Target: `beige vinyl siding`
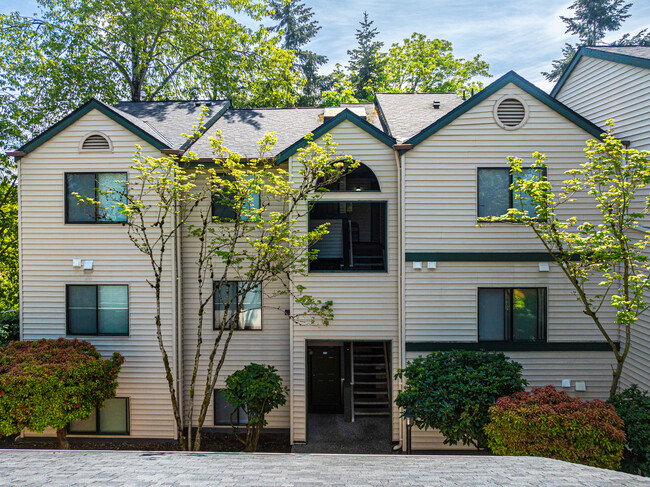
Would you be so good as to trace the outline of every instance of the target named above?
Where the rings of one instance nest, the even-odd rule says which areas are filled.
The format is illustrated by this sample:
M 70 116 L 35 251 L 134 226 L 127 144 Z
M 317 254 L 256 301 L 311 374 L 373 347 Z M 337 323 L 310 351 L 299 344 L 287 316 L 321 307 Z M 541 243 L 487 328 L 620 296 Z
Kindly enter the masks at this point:
M 513 84 L 509 84 L 414 148 L 406 154 L 405 207 L 405 252 L 462 251 L 498 252 L 543 250 L 529 229 L 519 225 L 487 223 L 477 228 L 477 168 L 508 167 L 507 156 L 523 157 L 526 166 L 532 164 L 532 152 L 539 151 L 548 156 L 549 180 L 556 185 L 565 179 L 564 172 L 584 162 L 585 141 L 593 137 Z M 525 101 L 531 111 L 528 120 L 523 127 L 513 131 L 501 129 L 496 123 L 492 114 L 495 103 L 505 95 L 517 95 Z M 582 200 L 572 205 L 572 210 L 588 217 L 595 216 L 592 203 Z
M 560 101 L 601 127 L 605 127 L 606 120 L 612 118 L 616 121 L 615 133 L 618 137 L 631 141 L 632 148 L 650 150 L 650 89 L 650 70 L 624 64 L 583 56 L 556 97 Z
M 346 121 L 334 128 L 331 133 L 339 154 L 349 154 L 369 167 L 376 174 L 382 192 L 331 192 L 324 195 L 322 201 L 387 201 L 388 258 L 387 263 L 388 272 L 315 272 L 296 280 L 307 288 L 306 292 L 318 299 L 333 301 L 334 319 L 329 326 L 310 326 L 292 323 L 292 442 L 302 442 L 307 440 L 306 425 L 307 402 L 306 397 L 306 342 L 312 340 L 352 341 L 373 340 L 392 341 L 392 368 L 398 367 L 398 252 L 398 182 L 394 151 L 350 122 Z M 393 407 L 393 438 L 398 439 L 397 409 Z M 397 389 L 394 382 L 393 393 Z
M 225 387 L 225 381 L 228 376 L 252 362 L 275 366 L 282 377 L 285 386 L 290 384 L 289 363 L 289 319 L 283 312 L 289 309 L 289 297 L 276 295 L 283 288 L 279 282 L 265 284 L 263 288 L 262 307 L 262 330 L 235 330 L 227 352 L 225 361 L 215 388 L 220 389 Z M 189 388 L 197 343 L 199 296 L 197 268 L 197 260 L 199 253 L 199 241 L 185 232 L 181 246 L 183 275 L 183 330 L 184 392 L 186 408 L 189 404 Z M 194 421 L 195 426 L 203 395 L 207 371 L 208 358 L 218 333 L 213 327 L 213 300 L 211 300 L 206 309 L 203 327 L 202 359 L 200 364 L 194 403 L 195 410 Z M 287 400 L 287 405 L 279 408 L 270 413 L 268 417 L 268 428 L 289 428 L 289 405 Z M 204 426 L 205 428 L 214 426 L 213 394 Z M 187 222 L 191 225 L 200 225 L 199 213 L 194 213 Z M 215 263 L 215 276 L 220 279 L 224 267 L 219 265 L 218 257 Z M 222 337 L 222 343 L 216 356 L 215 363 L 220 359 L 227 332 Z M 207 282 L 203 289 L 204 297 L 212 291 L 212 282 Z M 205 200 L 202 204 L 203 211 L 209 211 L 210 202 Z
M 126 228 L 120 225 L 64 224 L 64 172 L 127 172 L 137 144 L 142 145 L 144 155 L 160 155 L 153 148 L 98 111 L 92 111 L 20 160 L 20 212 L 22 288 L 21 299 L 21 331 L 25 339 L 66 337 L 66 311 L 65 284 L 125 284 L 129 286 L 129 337 L 78 337 L 90 341 L 106 358 L 116 350 L 126 358 L 120 374 L 117 397 L 130 397 L 131 437 L 168 438 L 176 437 L 168 389 L 156 338 L 154 321 L 155 305 L 153 292 L 144 279 L 152 277 L 148 259 L 137 251 L 128 238 Z M 84 135 L 100 130 L 112 139 L 114 152 L 79 152 L 78 147 Z M 162 316 L 166 336 L 171 338 L 172 308 L 171 278 L 168 274 L 163 285 Z M 94 260 L 94 270 L 85 271 L 72 267 L 72 258 Z M 168 351 L 174 350 L 169 339 Z

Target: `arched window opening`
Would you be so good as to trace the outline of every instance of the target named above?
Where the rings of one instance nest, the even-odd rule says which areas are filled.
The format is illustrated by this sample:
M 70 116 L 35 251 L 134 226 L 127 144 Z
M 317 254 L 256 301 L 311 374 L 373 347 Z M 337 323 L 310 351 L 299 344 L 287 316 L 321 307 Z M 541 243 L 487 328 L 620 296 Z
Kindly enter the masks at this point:
M 380 191 L 379 183 L 374 173 L 369 167 L 362 163 L 360 163 L 358 167 L 343 176 L 332 184 L 323 186 L 324 189 L 333 192 L 355 192 Z

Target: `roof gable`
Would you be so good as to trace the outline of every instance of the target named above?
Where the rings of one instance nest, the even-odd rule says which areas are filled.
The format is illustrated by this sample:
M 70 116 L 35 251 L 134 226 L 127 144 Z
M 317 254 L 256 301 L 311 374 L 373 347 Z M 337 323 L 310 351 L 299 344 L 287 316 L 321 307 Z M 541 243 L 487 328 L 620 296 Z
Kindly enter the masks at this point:
M 52 126 L 18 149 L 18 151 L 28 154 L 48 141 L 91 111 L 97 110 L 123 127 L 153 146 L 158 149 L 170 149 L 169 144 L 160 137 L 157 137 L 146 131 L 111 107 L 93 98 L 92 98 L 67 116 Z
M 415 146 L 422 142 L 503 88 L 510 83 L 515 85 L 568 120 L 595 137 L 600 138 L 604 130 L 572 110 L 511 70 L 506 74 L 448 113 L 440 119 L 409 139 L 405 143 Z
M 312 134 L 315 141 L 340 124 L 345 121 L 349 121 L 392 149 L 396 141 L 393 137 L 389 136 L 373 125 L 346 108 L 329 121 L 321 125 L 314 130 Z M 285 149 L 277 155 L 276 160 L 278 164 L 283 162 L 296 153 L 301 148 L 305 147 L 308 143 L 307 139 L 303 137 Z
M 650 58 L 632 54 L 637 52 L 632 49 L 639 49 L 635 46 L 613 48 L 615 47 L 605 47 L 601 48 L 595 47 L 580 47 L 562 76 L 558 81 L 551 92 L 551 96 L 556 97 L 565 84 L 582 57 L 586 56 L 594 58 L 632 66 L 650 69 Z M 625 55 L 623 51 L 631 53 Z M 650 52 L 650 47 L 647 47 L 648 51 Z

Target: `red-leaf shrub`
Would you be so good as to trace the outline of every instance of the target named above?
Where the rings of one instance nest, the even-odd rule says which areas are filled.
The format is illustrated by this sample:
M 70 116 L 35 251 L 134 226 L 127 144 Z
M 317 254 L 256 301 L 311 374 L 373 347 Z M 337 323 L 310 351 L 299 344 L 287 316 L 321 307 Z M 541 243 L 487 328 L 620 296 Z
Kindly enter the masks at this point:
M 621 461 L 626 440 L 622 421 L 613 406 L 599 400 L 583 401 L 549 385 L 543 388 L 534 388 L 532 392 L 520 392 L 507 397 L 500 398 L 495 405 L 490 408 L 490 423 L 484 428 L 488 438 L 488 446 L 496 455 L 539 456 L 604 468 L 617 469 Z
M 95 407 L 101 407 L 105 399 L 114 397 L 117 385 L 117 377 L 124 359 L 118 352 L 105 361 L 90 342 L 60 338 L 55 340 L 19 341 L 0 348 L 0 434 L 9 435 L 20 433 L 24 429 L 41 432 L 48 427 L 56 429 L 62 448 L 68 447 L 65 437 L 66 427 L 71 421 L 85 419 L 92 413 Z

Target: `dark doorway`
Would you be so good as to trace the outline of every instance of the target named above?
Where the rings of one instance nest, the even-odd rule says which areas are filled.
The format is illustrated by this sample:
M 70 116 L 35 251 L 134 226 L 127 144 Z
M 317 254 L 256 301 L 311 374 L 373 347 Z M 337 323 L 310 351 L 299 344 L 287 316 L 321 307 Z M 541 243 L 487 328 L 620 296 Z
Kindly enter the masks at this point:
M 308 346 L 309 362 L 309 413 L 343 413 L 342 379 L 342 347 L 339 345 Z

